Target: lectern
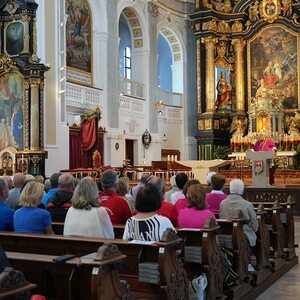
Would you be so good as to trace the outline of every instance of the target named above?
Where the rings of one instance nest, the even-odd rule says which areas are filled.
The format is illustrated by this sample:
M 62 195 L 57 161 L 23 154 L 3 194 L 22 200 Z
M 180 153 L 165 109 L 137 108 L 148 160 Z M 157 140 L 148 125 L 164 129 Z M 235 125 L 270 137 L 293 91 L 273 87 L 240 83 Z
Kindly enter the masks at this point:
M 269 170 L 271 166 L 272 162 L 273 159 L 276 158 L 276 153 L 274 150 L 268 151 L 260 151 L 256 152 L 252 150 L 248 150 L 247 152 L 246 150 L 246 158 L 251 160 L 252 162 L 252 186 L 261 188 L 262 187 L 270 187 L 269 180 Z

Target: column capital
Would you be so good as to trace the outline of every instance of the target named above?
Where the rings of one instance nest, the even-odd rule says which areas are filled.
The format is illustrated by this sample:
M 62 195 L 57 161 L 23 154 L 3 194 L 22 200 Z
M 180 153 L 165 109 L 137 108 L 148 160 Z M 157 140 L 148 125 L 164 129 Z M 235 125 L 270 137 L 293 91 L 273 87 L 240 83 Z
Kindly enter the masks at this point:
M 233 45 L 235 50 L 238 51 L 242 51 L 246 44 L 246 41 L 242 39 L 236 39 L 232 40 L 232 45 Z
M 202 38 L 201 41 L 204 45 L 205 43 L 205 47 L 216 46 L 214 45 L 218 42 L 218 38 L 212 37 L 204 37 L 206 38 Z

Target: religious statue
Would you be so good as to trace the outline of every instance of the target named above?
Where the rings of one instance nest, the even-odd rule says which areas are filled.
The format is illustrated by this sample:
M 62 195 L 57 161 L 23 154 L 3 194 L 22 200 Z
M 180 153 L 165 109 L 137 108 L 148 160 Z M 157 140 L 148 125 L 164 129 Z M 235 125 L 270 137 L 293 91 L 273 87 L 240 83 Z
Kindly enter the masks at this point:
M 248 124 L 248 122 L 247 118 L 242 119 L 235 116 L 232 120 L 231 128 L 230 131 L 231 135 L 233 132 L 235 135 L 237 134 L 241 135 L 240 134 L 244 135 Z
M 250 21 L 254 22 L 259 20 L 259 1 L 255 1 L 251 6 L 250 4 L 249 11 L 249 17 Z
M 282 12 L 284 16 L 288 16 L 292 14 L 292 0 L 282 0 Z
M 231 85 L 227 82 L 226 78 L 226 74 L 224 70 L 223 69 L 217 83 L 217 94 L 216 105 L 218 109 L 222 109 L 226 108 L 226 106 L 231 104 L 231 95 L 232 89 Z

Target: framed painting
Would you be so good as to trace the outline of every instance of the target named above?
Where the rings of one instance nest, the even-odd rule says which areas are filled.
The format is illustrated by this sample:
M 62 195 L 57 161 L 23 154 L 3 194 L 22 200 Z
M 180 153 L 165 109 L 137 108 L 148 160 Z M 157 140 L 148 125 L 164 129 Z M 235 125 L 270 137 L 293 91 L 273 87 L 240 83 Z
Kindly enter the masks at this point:
M 66 0 L 65 5 L 65 12 L 68 16 L 66 27 L 66 54 L 67 76 L 67 80 L 77 83 L 87 85 L 92 85 L 92 17 L 89 4 L 87 0 Z
M 11 56 L 18 55 L 23 52 L 24 46 L 24 26 L 22 22 L 16 21 L 18 22 L 13 22 L 8 24 L 5 28 L 4 34 L 5 48 L 5 52 L 9 55 Z
M 258 98 L 262 91 L 267 94 L 272 95 L 277 95 L 280 100 L 285 110 L 294 110 L 300 107 L 299 103 L 300 99 L 299 92 L 299 70 L 300 70 L 298 57 L 299 49 L 299 34 L 291 31 L 284 26 L 278 25 L 272 25 L 265 28 L 250 40 L 247 45 L 248 65 L 248 105 L 250 106 L 251 100 Z
M 23 91 L 23 78 L 20 74 L 15 72 L 10 72 L 12 73 L 7 73 L 0 77 L 0 151 L 8 147 L 13 147 L 19 150 L 23 150 L 24 146 L 23 137 L 23 100 L 24 96 Z

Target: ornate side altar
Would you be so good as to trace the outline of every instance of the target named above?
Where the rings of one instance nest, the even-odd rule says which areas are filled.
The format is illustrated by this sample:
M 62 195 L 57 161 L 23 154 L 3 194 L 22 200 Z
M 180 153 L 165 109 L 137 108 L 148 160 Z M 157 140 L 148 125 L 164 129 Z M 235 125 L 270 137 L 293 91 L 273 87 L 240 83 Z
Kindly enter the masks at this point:
M 1 0 L 0 5 L 2 9 L 0 14 L 1 26 L 0 84 L 0 150 L 1 156 L 0 161 L 4 174 L 11 175 L 16 171 L 36 175 L 45 175 L 45 160 L 48 154 L 44 149 L 44 109 L 43 104 L 44 74 L 49 68 L 42 64 L 37 56 L 36 14 L 37 4 L 33 1 L 20 0 L 18 1 L 5 1 Z
M 247 151 L 257 139 L 260 131 L 265 131 L 276 144 L 279 151 L 297 151 L 300 141 L 299 131 L 300 125 L 300 90 L 299 36 L 300 24 L 300 1 L 270 0 L 248 1 L 216 1 L 208 0 L 206 1 L 196 1 L 196 11 L 190 16 L 194 23 L 197 52 L 197 85 L 198 107 L 197 117 L 198 125 L 197 139 L 199 160 L 209 160 L 215 158 L 219 148 L 230 148 L 233 156 L 237 153 Z

